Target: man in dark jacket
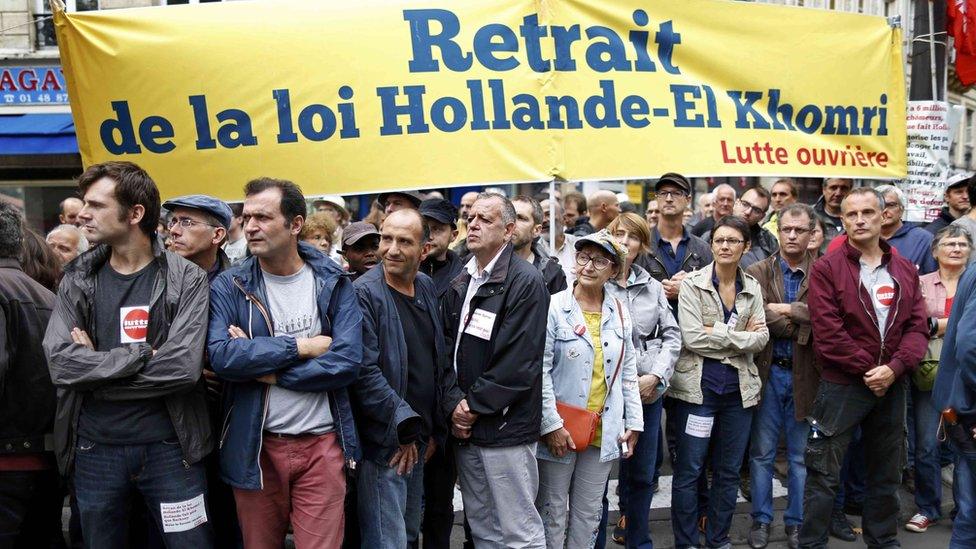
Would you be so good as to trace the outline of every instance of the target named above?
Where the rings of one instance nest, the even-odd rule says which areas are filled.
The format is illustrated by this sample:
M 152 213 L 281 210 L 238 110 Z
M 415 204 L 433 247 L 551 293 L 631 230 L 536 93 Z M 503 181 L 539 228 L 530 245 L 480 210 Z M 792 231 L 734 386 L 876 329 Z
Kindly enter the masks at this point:
M 808 419 L 811 427 L 805 458 L 807 477 L 804 499 L 804 520 L 800 534 L 801 548 L 825 547 L 841 462 L 855 429 L 862 428 L 867 468 L 867 488 L 862 525 L 866 543 L 873 547 L 895 546 L 899 506 L 897 495 L 903 460 L 906 405 L 905 375 L 914 370 L 927 349 L 928 330 L 926 313 L 915 266 L 899 255 L 892 255 L 890 246 L 880 239 L 883 198 L 872 188 L 854 189 L 842 202 L 841 212 L 848 241 L 816 262 L 811 270 L 808 303 L 814 336 L 815 357 L 822 367 L 820 388 Z
M 430 247 L 427 257 L 420 263 L 420 271 L 433 280 L 437 296 L 441 296 L 449 289 L 451 280 L 458 274 L 463 267 L 462 259 L 449 247 L 457 236 L 458 210 L 450 201 L 443 199 L 429 199 L 420 204 L 420 212 L 428 226 L 430 235 Z
M 455 369 L 464 398 L 456 404 L 452 418 L 452 434 L 461 441 L 456 454 L 465 510 L 476 546 L 544 548 L 545 540 L 541 518 L 534 504 L 539 485 L 535 451 L 541 429 L 542 365 L 549 296 L 539 270 L 516 255 L 509 241 L 515 229 L 515 208 L 509 200 L 496 193 L 482 193 L 473 205 L 469 217 L 467 244 L 473 255 L 444 298 L 445 325 Z
M 924 229 L 935 235 L 939 231 L 964 215 L 970 210 L 970 204 L 967 187 L 973 175 L 970 171 L 949 178 L 944 195 L 945 206 L 940 211 L 939 215 L 936 219 L 924 226 Z
M 759 549 L 767 545 L 772 517 L 772 491 L 773 465 L 781 433 L 785 434 L 789 472 L 789 501 L 784 516 L 788 548 L 796 549 L 803 515 L 802 502 L 806 471 L 803 460 L 809 426 L 805 420 L 819 384 L 819 374 L 814 365 L 809 312 L 807 305 L 808 277 L 813 258 L 806 252 L 817 217 L 810 206 L 794 203 L 777 212 L 780 252 L 751 266 L 745 271 L 756 278 L 762 290 L 765 305 L 766 321 L 771 337 L 769 343 L 756 359 L 762 385 L 762 398 L 753 423 L 750 447 L 750 468 L 753 524 L 748 540 L 751 547 Z
M 354 285 L 363 315 L 363 338 L 364 356 L 360 376 L 354 387 L 353 402 L 365 456 L 358 475 L 358 509 L 362 546 L 400 548 L 415 545 L 419 537 L 424 490 L 424 466 L 418 462 L 435 444 L 444 445 L 445 420 L 454 409 L 441 403 L 459 401 L 464 397 L 457 388 L 453 369 L 447 360 L 447 351 L 437 298 L 431 279 L 418 272 L 421 256 L 429 249 L 428 233 L 421 215 L 415 210 L 406 209 L 392 213 L 384 221 L 381 233 L 380 252 L 382 263 L 358 279 Z
M 207 273 L 208 283 L 212 283 L 220 273 L 231 267 L 231 262 L 221 246 L 226 239 L 234 220 L 233 210 L 223 201 L 207 195 L 188 195 L 171 199 L 162 204 L 171 213 L 168 221 L 170 250 L 192 262 Z M 215 451 L 208 456 L 205 462 L 208 486 L 208 499 L 217 548 L 234 548 L 243 546 L 232 489 L 220 479 L 219 453 Z M 207 362 L 205 356 L 205 368 L 203 372 L 207 385 L 207 399 L 212 428 L 218 432 L 222 424 L 222 384 Z
M 205 506 L 206 480 L 202 461 L 213 445 L 201 373 L 207 320 L 207 285 L 205 272 L 176 254 L 162 250 L 154 236 L 161 206 L 156 185 L 146 172 L 130 162 L 110 162 L 90 166 L 78 180 L 85 204 L 78 216 L 88 240 L 99 245 L 67 265 L 44 341 L 52 381 L 60 391 L 54 441 L 62 474 L 72 475 L 86 546 L 116 547 L 125 545 L 131 491 L 140 492 L 169 546 L 211 547 L 214 539 Z
M 959 281 L 944 338 L 944 343 L 932 395 L 932 401 L 936 410 L 952 409 L 958 418 L 956 422 L 946 421 L 943 426 L 956 455 L 953 493 L 957 501 L 957 513 L 952 525 L 952 538 L 949 546 L 955 548 L 976 547 L 976 337 L 972 337 L 976 330 L 976 269 L 968 268 Z
M 19 211 L 8 203 L 0 202 L 0 418 L 0 438 L 4 443 L 0 448 L 0 547 L 56 547 L 61 534 L 61 510 L 63 498 L 53 453 L 53 428 L 56 400 L 41 342 L 54 304 L 54 294 L 26 275 L 18 263 L 23 247 L 23 220 Z
M 733 211 L 735 215 L 743 219 L 748 223 L 751 235 L 749 248 L 743 255 L 740 261 L 740 266 L 744 269 L 751 265 L 768 257 L 773 256 L 778 252 L 779 246 L 777 239 L 770 231 L 762 227 L 762 222 L 765 217 L 771 198 L 770 192 L 760 185 L 746 191 L 736 203 Z M 705 239 L 710 241 L 710 237 Z
M 225 383 L 224 426 L 220 441 L 222 477 L 234 490 L 245 546 L 276 547 L 283 543 L 290 521 L 298 547 L 338 547 L 342 544 L 343 502 L 345 494 L 345 465 L 354 469 L 360 452 L 347 389 L 357 378 L 362 360 L 362 317 L 351 283 L 339 266 L 308 244 L 297 242 L 306 210 L 304 195 L 293 182 L 261 177 L 245 185 L 244 230 L 252 256 L 218 276 L 211 289 L 211 311 L 207 342 L 211 366 Z
M 515 254 L 535 266 L 542 274 L 549 294 L 553 295 L 567 288 L 566 277 L 557 259 L 549 255 L 539 243 L 543 220 L 543 212 L 539 202 L 532 198 L 524 195 L 519 195 L 511 200 L 516 212 L 516 225 L 512 240 Z

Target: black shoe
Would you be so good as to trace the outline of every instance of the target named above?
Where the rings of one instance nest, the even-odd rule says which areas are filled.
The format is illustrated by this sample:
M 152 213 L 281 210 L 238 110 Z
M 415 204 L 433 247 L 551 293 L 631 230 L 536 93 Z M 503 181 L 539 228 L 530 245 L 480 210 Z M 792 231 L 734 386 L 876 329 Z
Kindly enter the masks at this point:
M 769 524 L 754 521 L 752 526 L 748 535 L 748 543 L 751 548 L 756 549 L 763 549 L 768 545 L 769 531 Z
M 799 532 L 800 528 L 799 525 L 785 526 L 785 531 L 787 538 L 787 545 L 788 549 L 799 549 Z
M 834 511 L 831 517 L 829 531 L 830 535 L 843 541 L 849 542 L 853 542 L 857 540 L 857 537 L 845 514 Z

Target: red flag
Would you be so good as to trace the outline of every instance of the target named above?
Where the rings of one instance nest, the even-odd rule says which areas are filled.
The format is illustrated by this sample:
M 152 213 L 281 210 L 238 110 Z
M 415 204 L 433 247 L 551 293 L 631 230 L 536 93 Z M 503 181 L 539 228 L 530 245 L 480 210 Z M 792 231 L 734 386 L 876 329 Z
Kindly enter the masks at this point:
M 954 38 L 956 54 L 956 70 L 959 80 L 966 86 L 976 83 L 976 0 L 947 0 L 947 13 L 948 17 L 947 26 L 948 34 Z

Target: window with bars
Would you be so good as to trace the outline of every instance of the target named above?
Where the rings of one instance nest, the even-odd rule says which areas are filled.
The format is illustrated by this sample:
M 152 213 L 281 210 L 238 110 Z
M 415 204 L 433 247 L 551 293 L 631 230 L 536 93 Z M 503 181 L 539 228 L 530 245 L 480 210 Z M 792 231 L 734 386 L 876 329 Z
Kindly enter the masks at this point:
M 37 49 L 53 48 L 57 47 L 56 37 L 52 15 L 48 10 L 49 4 L 47 0 L 35 0 L 34 10 L 34 14 L 36 30 L 36 45 Z M 64 0 L 67 11 L 71 12 L 88 11 L 92 11 L 100 9 L 99 0 Z

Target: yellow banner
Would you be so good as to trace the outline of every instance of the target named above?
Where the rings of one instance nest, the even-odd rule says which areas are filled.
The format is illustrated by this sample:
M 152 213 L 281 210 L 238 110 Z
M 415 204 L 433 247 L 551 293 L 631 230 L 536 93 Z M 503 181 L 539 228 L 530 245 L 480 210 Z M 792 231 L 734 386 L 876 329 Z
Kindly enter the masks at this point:
M 906 171 L 905 91 L 900 32 L 880 17 L 722 0 L 603 0 L 360 0 L 355 3 L 317 0 L 245 1 L 54 15 L 81 155 L 86 165 L 107 160 L 130 160 L 147 168 L 167 197 L 196 191 L 237 199 L 246 180 L 263 175 L 293 179 L 308 193 L 349 193 L 492 182 L 649 178 L 671 170 L 690 175 L 772 175 L 904 178 Z

